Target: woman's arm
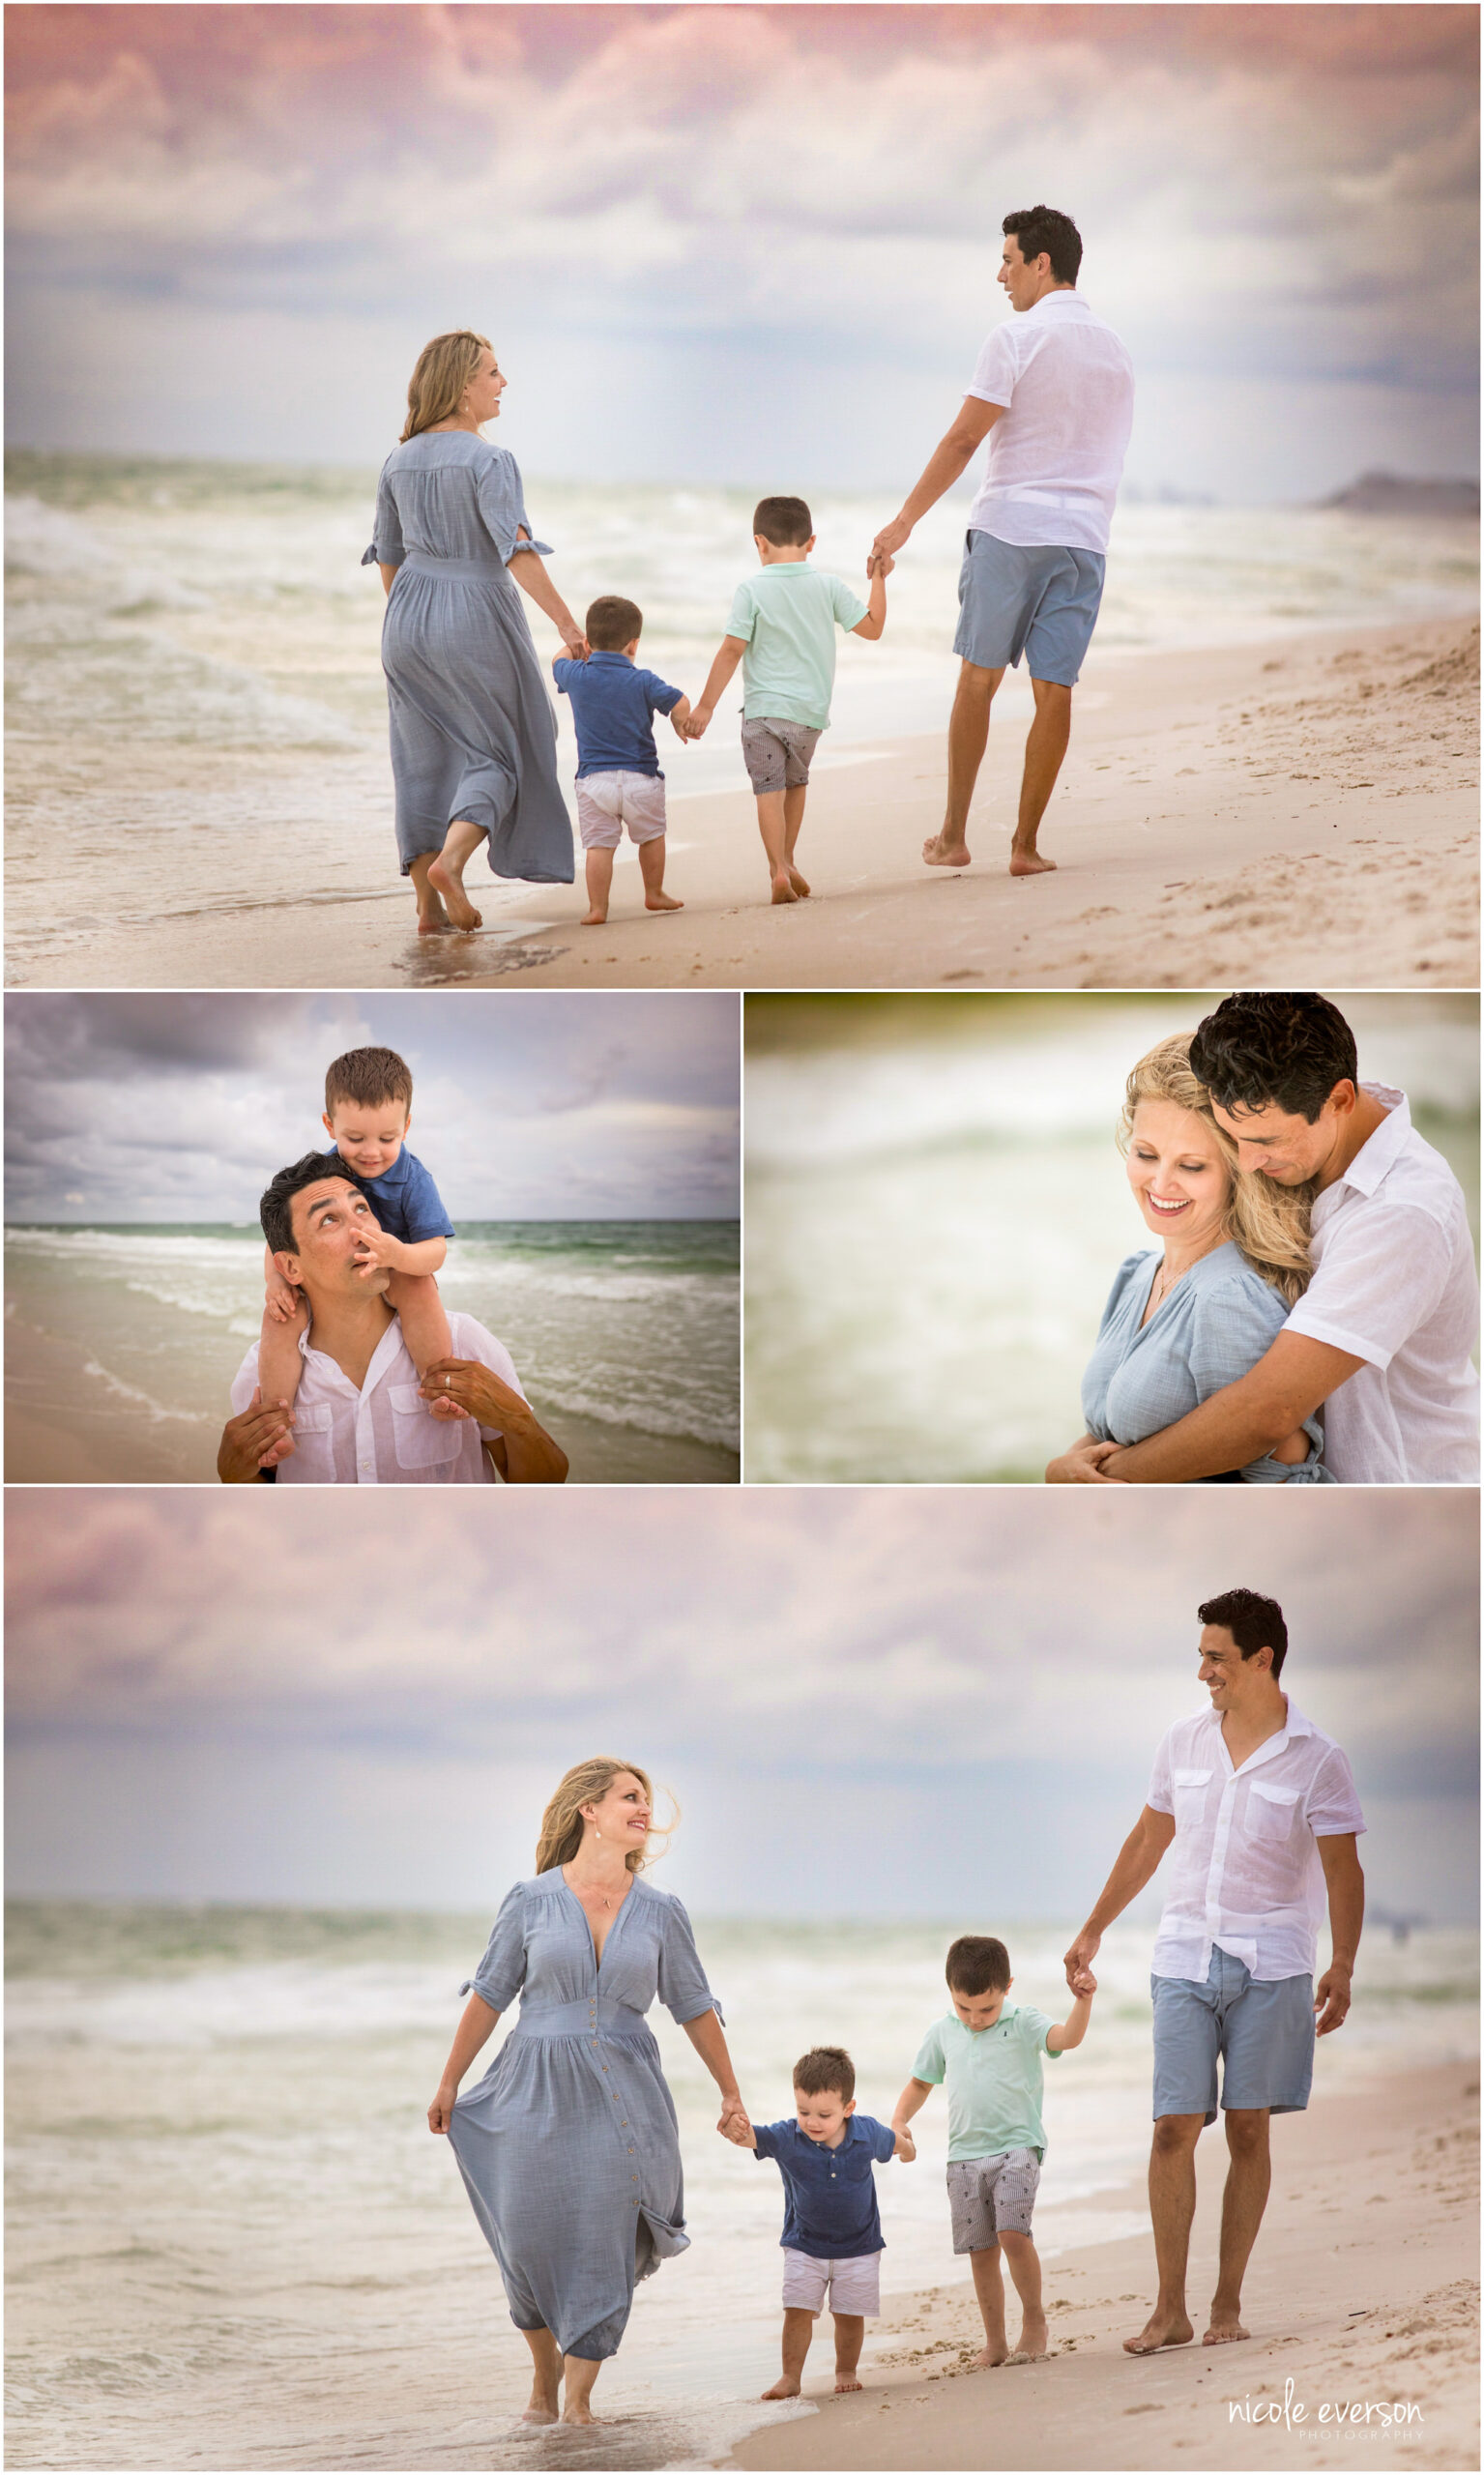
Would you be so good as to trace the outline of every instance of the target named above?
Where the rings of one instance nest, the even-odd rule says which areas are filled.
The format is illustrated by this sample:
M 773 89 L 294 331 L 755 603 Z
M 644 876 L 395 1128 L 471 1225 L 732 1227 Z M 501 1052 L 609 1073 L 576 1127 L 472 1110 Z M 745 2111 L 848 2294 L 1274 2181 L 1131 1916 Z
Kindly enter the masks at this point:
M 709 2009 L 683 2024 L 686 2035 L 718 2086 L 722 2099 L 722 2111 L 716 2128 L 738 2144 L 752 2145 L 750 2122 L 742 2099 L 721 2024 L 713 2009 Z
M 1104 1462 L 1120 1447 L 1111 1441 L 1102 1441 L 1086 1432 L 1074 1445 L 1047 1465 L 1045 1478 L 1047 1483 L 1123 1483 L 1104 1473 Z
M 385 593 L 389 595 L 398 570 L 397 566 L 390 566 L 385 563 L 379 563 L 379 569 L 382 579 Z
M 429 2129 L 435 2134 L 448 2134 L 453 2105 L 464 2074 L 493 2031 L 500 2014 L 477 1995 L 471 1995 L 457 2028 L 440 2085 L 427 2112 Z
M 538 553 L 529 546 L 528 538 L 522 533 L 508 564 L 509 570 L 517 584 L 555 625 L 570 658 L 585 659 L 589 650 L 584 632 L 577 625 L 548 573 Z

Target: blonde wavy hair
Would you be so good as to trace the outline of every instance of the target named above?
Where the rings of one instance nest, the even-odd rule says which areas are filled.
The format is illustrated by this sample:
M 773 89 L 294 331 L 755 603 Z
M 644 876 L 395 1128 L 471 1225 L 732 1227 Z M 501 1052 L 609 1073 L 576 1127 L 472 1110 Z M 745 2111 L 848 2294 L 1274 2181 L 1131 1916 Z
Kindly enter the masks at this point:
M 592 1758 L 573 1766 L 562 1777 L 543 1813 L 536 1854 L 536 1873 L 539 1874 L 574 1859 L 583 1837 L 582 1806 L 601 1800 L 617 1775 L 631 1774 L 641 1782 L 653 1812 L 654 1792 L 648 1773 L 635 1762 L 601 1757 Z M 652 1830 L 643 1849 L 630 1850 L 625 1859 L 628 1871 L 637 1874 L 665 1852 L 663 1844 L 655 1851 L 653 1842 L 667 1841 L 681 1816 L 672 1796 L 672 1819 L 661 1830 Z
M 477 369 L 480 351 L 492 348 L 487 337 L 464 329 L 437 336 L 422 349 L 408 386 L 408 417 L 399 443 L 404 443 L 458 411 L 464 390 Z
M 1142 1100 L 1167 1100 L 1200 1119 L 1213 1135 L 1228 1174 L 1228 1193 L 1222 1234 L 1236 1243 L 1250 1266 L 1292 1305 L 1304 1294 L 1314 1270 L 1309 1256 L 1311 1187 L 1287 1189 L 1259 1175 L 1246 1175 L 1239 1170 L 1236 1146 L 1214 1117 L 1208 1092 L 1190 1067 L 1189 1051 L 1192 1034 L 1175 1034 L 1159 1043 L 1138 1062 L 1127 1078 L 1124 1104 L 1118 1133 L 1119 1150 L 1125 1155 L 1132 1136 L 1134 1112 Z

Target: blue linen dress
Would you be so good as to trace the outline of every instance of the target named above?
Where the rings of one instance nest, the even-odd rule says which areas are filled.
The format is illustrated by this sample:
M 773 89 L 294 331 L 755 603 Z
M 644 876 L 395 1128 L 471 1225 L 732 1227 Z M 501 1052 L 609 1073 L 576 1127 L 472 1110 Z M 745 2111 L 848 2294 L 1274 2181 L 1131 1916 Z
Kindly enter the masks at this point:
M 1124 1260 L 1109 1293 L 1093 1353 L 1083 1375 L 1082 1405 L 1088 1432 L 1102 1441 L 1132 1444 L 1179 1420 L 1209 1396 L 1252 1370 L 1286 1322 L 1289 1309 L 1277 1292 L 1251 1267 L 1235 1242 L 1229 1240 L 1193 1264 L 1146 1325 L 1141 1322 L 1162 1256 L 1160 1249 L 1144 1249 Z M 1322 1464 L 1323 1429 L 1316 1417 L 1304 1422 L 1313 1448 L 1307 1462 L 1292 1466 L 1266 1455 L 1232 1475 L 1249 1483 L 1334 1483 Z
M 501 2012 L 521 1993 L 521 2012 L 482 2081 L 453 2106 L 450 2136 L 475 2212 L 500 2266 L 511 2316 L 519 2329 L 548 2328 L 564 2352 L 599 2362 L 618 2351 L 637 2281 L 687 2247 L 676 2112 L 644 2015 L 657 1995 L 680 2024 L 715 2008 L 681 1901 L 636 1878 L 608 1930 L 599 1968 L 588 1918 L 557 1867 L 514 1886 L 503 1903 L 479 1969 L 464 1987 Z
M 361 563 L 396 567 L 384 619 L 381 655 L 388 684 L 398 848 L 404 876 L 416 857 L 441 850 L 449 825 L 461 817 L 486 829 L 489 866 L 499 876 L 541 883 L 570 883 L 574 873 L 572 829 L 556 772 L 556 726 L 518 590 L 507 568 L 517 546 L 546 551 L 551 545 L 516 536 L 531 531 L 515 458 L 471 432 L 429 430 L 393 449 L 380 474 L 373 540 Z

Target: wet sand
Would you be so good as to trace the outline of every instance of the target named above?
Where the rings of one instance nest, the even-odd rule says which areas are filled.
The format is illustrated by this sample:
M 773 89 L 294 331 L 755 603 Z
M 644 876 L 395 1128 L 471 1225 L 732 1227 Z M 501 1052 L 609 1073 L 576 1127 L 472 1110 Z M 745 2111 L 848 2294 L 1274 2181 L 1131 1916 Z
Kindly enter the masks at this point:
M 190 830 L 188 748 L 131 756 L 132 818 L 122 865 L 114 801 L 65 749 L 55 763 L 76 779 L 66 918 L 58 919 L 55 884 L 16 870 L 10 881 L 11 985 L 161 987 L 694 986 L 754 987 L 1149 987 L 1302 983 L 1348 987 L 1465 987 L 1478 984 L 1477 788 L 1478 629 L 1452 618 L 1309 634 L 1172 655 L 1091 656 L 1078 692 L 1072 747 L 1040 838 L 1057 873 L 1012 881 L 1005 866 L 1028 705 L 1014 679 L 979 778 L 966 871 L 924 868 L 919 846 L 942 819 L 944 738 L 887 739 L 815 775 L 799 859 L 816 892 L 795 907 L 769 906 L 752 800 L 744 792 L 671 798 L 669 884 L 685 908 L 658 918 L 639 909 L 636 867 L 622 863 L 608 926 L 584 930 L 579 888 L 503 888 L 475 860 L 468 879 L 487 923 L 477 936 L 418 939 L 392 852 L 390 784 L 383 762 L 325 755 L 343 786 L 342 826 L 307 825 L 294 815 L 295 757 L 234 757 L 233 808 L 261 857 L 262 900 L 212 894 L 209 832 Z M 171 888 L 166 907 L 131 909 L 127 852 L 136 846 Z
M 1197 2344 L 1139 2360 L 1123 2354 L 1121 2341 L 1142 2328 L 1153 2296 L 1152 2240 L 1148 2235 L 1065 2254 L 1045 2266 L 1051 2354 L 1044 2363 L 979 2373 L 971 2368 L 980 2339 L 972 2294 L 957 2286 L 888 2302 L 860 2396 L 835 2400 L 820 2373 L 805 2378 L 805 2395 L 823 2401 L 815 2418 L 749 2435 L 724 2463 L 757 2469 L 1110 2469 L 1478 2466 L 1478 2066 L 1455 2064 L 1381 2079 L 1366 2090 L 1316 2100 L 1308 2112 L 1273 2123 L 1274 2186 L 1243 2297 L 1249 2343 L 1209 2350 Z M 1194 2310 L 1213 2285 L 1224 2148 L 1215 2130 L 1201 2140 L 1190 2291 Z M 1387 2427 L 1374 2410 L 1403 2401 L 1418 2408 L 1418 2418 Z M 1334 2403 L 1374 2408 L 1369 2422 L 1335 2424 Z M 1107 2207 L 1128 2207 L 1136 2193 L 1105 2194 Z

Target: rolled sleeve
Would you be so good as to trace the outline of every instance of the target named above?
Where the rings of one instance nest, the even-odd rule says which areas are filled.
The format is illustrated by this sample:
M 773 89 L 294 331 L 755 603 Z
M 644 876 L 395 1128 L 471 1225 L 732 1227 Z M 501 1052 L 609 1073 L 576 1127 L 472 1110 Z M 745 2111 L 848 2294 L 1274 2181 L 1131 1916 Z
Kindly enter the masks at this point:
M 497 1915 L 484 1953 L 473 1977 L 460 1984 L 460 1995 L 475 1992 L 491 2009 L 500 2012 L 507 2010 L 525 1981 L 526 1964 L 525 1905 L 522 1886 L 515 1885 L 507 1896 Z
M 722 2019 L 720 2004 L 713 1995 L 698 1954 L 689 1918 L 682 1903 L 671 1895 L 658 1957 L 657 1987 L 659 1997 L 677 2024 L 683 2026 L 712 2009 Z
M 1305 1801 L 1304 1818 L 1315 1838 L 1336 1835 L 1363 1835 L 1367 1828 L 1349 1760 L 1337 1746 L 1325 1756 Z
M 992 331 L 981 348 L 972 380 L 965 393 L 969 395 L 1008 409 L 1012 401 L 1017 366 L 1010 328 L 1007 324 Z
M 398 510 L 385 471 L 379 481 L 372 540 L 360 563 L 364 566 L 373 564 L 399 567 L 406 557 Z
M 1156 1752 L 1146 1799 L 1147 1805 L 1157 1812 L 1172 1816 L 1174 1812 L 1171 1760 L 1171 1740 L 1168 1733 Z
M 1444 1231 L 1429 1213 L 1405 1204 L 1378 1203 L 1348 1212 L 1325 1237 L 1323 1255 L 1309 1289 L 1289 1315 L 1287 1328 L 1354 1355 L 1383 1372 L 1415 1328 L 1432 1315 L 1442 1296 L 1451 1269 L 1452 1250 Z
M 481 520 L 506 565 L 518 551 L 550 552 L 552 545 L 536 539 L 524 505 L 521 476 L 513 458 L 502 451 L 493 451 L 490 462 L 480 471 L 476 485 L 476 499 Z M 530 539 L 519 539 L 522 528 Z

